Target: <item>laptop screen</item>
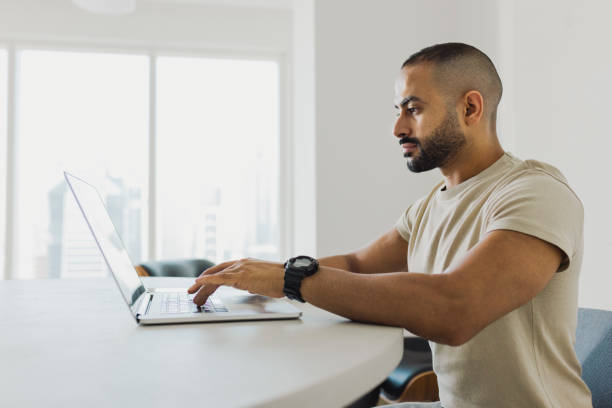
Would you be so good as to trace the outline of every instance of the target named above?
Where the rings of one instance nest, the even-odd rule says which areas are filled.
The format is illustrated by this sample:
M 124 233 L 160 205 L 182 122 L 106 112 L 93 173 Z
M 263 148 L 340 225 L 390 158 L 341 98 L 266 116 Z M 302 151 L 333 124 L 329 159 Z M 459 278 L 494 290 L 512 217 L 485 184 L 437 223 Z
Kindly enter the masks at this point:
M 135 316 L 135 302 L 145 289 L 113 224 L 101 197 L 95 187 L 80 179 L 64 171 L 65 177 L 103 256 L 119 287 L 125 300 Z

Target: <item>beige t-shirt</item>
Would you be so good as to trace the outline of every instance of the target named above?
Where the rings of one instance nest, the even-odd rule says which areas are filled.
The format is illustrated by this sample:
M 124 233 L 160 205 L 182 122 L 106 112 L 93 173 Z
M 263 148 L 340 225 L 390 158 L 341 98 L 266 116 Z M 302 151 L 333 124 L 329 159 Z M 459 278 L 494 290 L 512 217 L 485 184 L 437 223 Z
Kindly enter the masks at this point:
M 574 350 L 577 310 L 578 280 L 583 250 L 583 206 L 559 170 L 547 164 L 532 160 L 523 161 L 507 153 L 479 174 L 449 189 L 442 190 L 444 183 L 437 185 L 432 192 L 409 207 L 396 224 L 397 230 L 408 243 L 408 267 L 410 271 L 432 274 L 444 273 L 452 263 L 456 263 L 490 231 L 500 229 L 516 231 L 531 235 L 556 245 L 566 254 L 558 271 L 544 289 L 532 300 L 490 324 L 465 344 L 455 347 L 431 342 L 434 368 L 437 375 L 442 405 L 446 408 L 476 407 L 527 408 L 592 407 L 590 392 L 581 379 L 581 368 Z M 502 269 L 490 273 L 504 273 Z

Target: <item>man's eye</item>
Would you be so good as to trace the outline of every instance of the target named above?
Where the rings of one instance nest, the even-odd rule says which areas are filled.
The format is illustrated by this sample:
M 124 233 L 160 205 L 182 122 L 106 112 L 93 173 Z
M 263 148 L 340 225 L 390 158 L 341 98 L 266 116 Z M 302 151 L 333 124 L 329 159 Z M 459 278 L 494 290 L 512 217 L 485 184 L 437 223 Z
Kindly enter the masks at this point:
M 412 114 L 416 113 L 419 109 L 420 108 L 412 107 L 410 108 L 406 108 L 406 111 Z M 397 111 L 399 112 L 396 112 L 395 116 L 398 117 L 401 115 L 401 112 Z

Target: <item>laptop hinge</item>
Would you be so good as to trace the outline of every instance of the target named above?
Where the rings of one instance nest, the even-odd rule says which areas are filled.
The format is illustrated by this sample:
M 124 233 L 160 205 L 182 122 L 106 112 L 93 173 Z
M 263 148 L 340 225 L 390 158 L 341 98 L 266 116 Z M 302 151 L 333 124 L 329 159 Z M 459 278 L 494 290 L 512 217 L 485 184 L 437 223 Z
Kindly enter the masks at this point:
M 144 316 L 146 314 L 152 295 L 152 294 L 148 292 L 144 292 L 141 297 L 141 300 L 139 306 L 138 311 L 136 314 L 137 320 L 140 316 Z

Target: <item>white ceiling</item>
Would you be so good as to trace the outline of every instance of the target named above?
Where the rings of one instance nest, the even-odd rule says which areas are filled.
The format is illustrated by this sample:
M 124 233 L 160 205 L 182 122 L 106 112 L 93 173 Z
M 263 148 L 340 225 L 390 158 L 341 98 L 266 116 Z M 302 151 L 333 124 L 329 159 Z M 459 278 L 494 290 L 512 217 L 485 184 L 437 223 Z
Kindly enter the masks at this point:
M 294 0 L 140 0 L 138 1 L 153 3 L 186 3 L 204 5 L 226 6 L 247 7 L 267 8 L 276 9 L 292 9 Z

